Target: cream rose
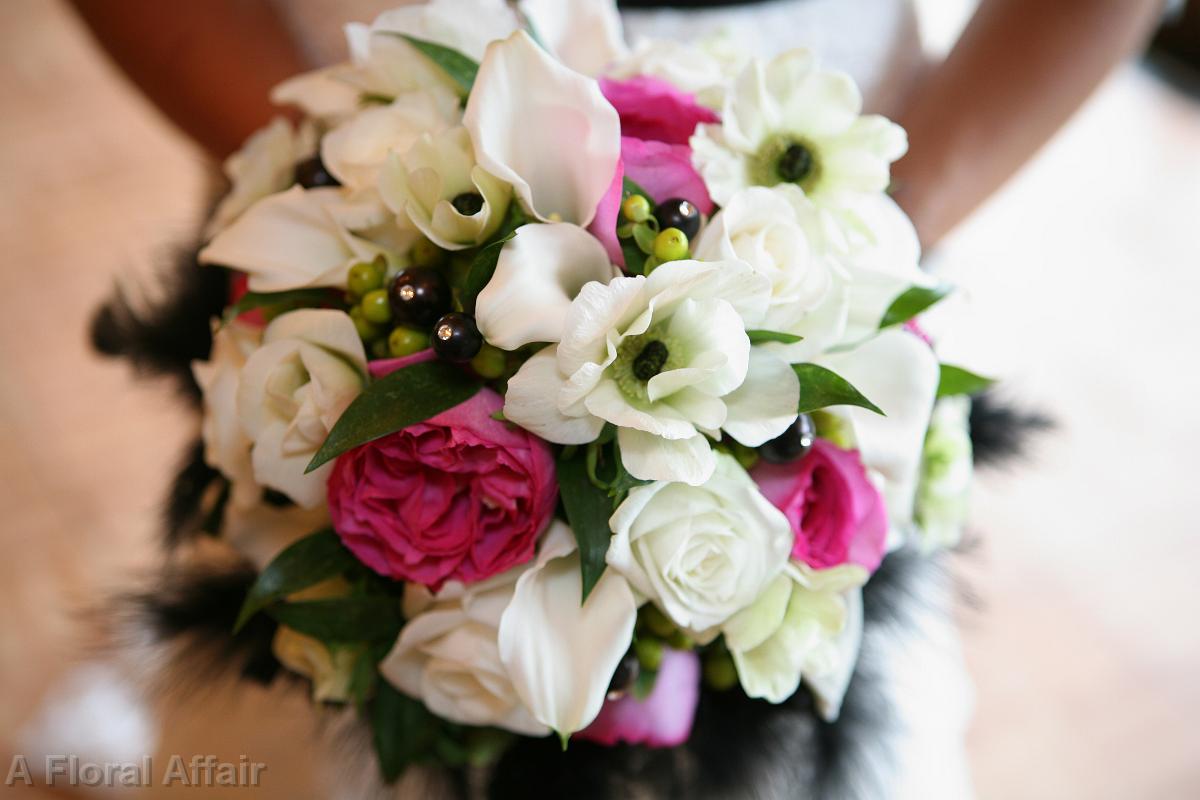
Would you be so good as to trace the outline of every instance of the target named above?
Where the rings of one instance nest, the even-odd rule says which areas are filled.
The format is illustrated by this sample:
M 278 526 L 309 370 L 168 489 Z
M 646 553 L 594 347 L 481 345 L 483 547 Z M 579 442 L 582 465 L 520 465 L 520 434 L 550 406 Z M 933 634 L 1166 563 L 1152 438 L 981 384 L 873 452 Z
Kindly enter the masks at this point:
M 340 311 L 305 309 L 284 314 L 272 322 L 264 333 L 262 346 L 251 355 L 241 371 L 236 400 L 241 426 L 252 443 L 251 455 L 254 475 L 259 484 L 281 491 L 304 508 L 313 508 L 324 502 L 326 478 L 333 465 L 328 464 L 306 475 L 305 468 L 347 406 L 361 392 L 366 372 L 366 353 L 349 316 Z
M 495 726 L 530 736 L 546 735 L 550 729 L 536 721 L 520 700 L 499 655 L 498 634 L 501 618 L 513 595 L 514 585 L 525 568 L 517 568 L 468 587 L 453 581 L 435 595 L 417 583 L 405 585 L 404 613 L 407 621 L 395 646 L 379 667 L 384 677 L 402 692 L 422 700 L 433 713 L 451 721 L 469 725 Z
M 786 517 L 761 495 L 750 477 L 731 456 L 721 454 L 712 477 L 702 486 L 662 482 L 634 488 L 609 521 L 614 534 L 607 555 L 607 564 L 627 578 L 630 584 L 681 626 L 700 634 L 728 620 L 732 615 L 754 603 L 787 563 L 794 536 Z
M 277 659 L 290 670 L 311 679 L 313 699 L 317 701 L 344 702 L 350 699 L 350 686 L 356 653 L 347 649 L 331 649 L 317 639 L 305 635 L 284 626 L 280 626 L 272 642 L 272 650 Z

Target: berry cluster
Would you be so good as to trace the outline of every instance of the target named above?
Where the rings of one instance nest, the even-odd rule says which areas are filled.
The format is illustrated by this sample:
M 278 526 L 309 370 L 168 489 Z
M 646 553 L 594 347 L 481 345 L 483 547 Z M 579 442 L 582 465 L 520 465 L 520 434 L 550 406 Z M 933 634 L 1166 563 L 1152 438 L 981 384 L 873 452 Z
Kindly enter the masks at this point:
M 661 263 L 685 259 L 690 256 L 690 240 L 697 235 L 701 227 L 702 217 L 696 206 L 684 198 L 672 198 L 654 206 L 645 194 L 630 192 L 624 199 L 621 206 L 621 216 L 624 221 L 618 228 L 618 236 L 632 242 L 641 253 L 643 262 L 640 272 L 647 274 Z

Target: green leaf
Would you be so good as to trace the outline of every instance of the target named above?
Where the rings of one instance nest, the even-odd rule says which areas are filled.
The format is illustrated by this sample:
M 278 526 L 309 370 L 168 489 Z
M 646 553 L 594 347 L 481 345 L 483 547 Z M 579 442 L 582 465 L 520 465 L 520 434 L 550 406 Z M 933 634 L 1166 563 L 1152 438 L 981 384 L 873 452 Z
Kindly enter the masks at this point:
M 940 364 L 940 377 L 937 396 L 942 397 L 958 395 L 973 395 L 984 391 L 995 383 L 994 379 L 984 377 L 957 366 L 946 364 Z
M 891 304 L 885 313 L 879 324 L 880 329 L 886 328 L 906 322 L 946 297 L 954 288 L 947 284 L 940 284 L 933 287 L 923 287 L 915 286 L 911 287 L 897 297 Z
M 638 248 L 647 255 L 653 254 L 655 240 L 658 234 L 651 226 L 644 222 L 635 224 L 633 228 L 633 238 Z
M 491 280 L 504 244 L 513 238 L 518 228 L 527 223 L 527 218 L 515 200 L 510 203 L 509 209 L 504 220 L 491 241 L 477 252 L 467 270 L 459 291 L 459 301 L 464 311 L 469 314 L 473 314 L 477 297 Z
M 582 593 L 581 602 L 585 600 L 601 576 L 606 566 L 605 557 L 611 536 L 608 521 L 613 512 L 613 504 L 606 491 L 595 486 L 589 478 L 586 457 L 582 454 L 576 454 L 571 457 L 560 456 L 557 462 L 557 475 L 567 520 L 574 533 L 579 549 L 581 561 Z
M 353 448 L 426 420 L 471 398 L 480 389 L 480 383 L 457 367 L 442 361 L 432 361 L 412 365 L 395 371 L 371 383 L 351 404 L 338 420 L 326 440 L 305 469 L 310 472 Z
M 884 412 L 867 398 L 845 379 L 828 369 L 811 363 L 793 364 L 793 368 L 800 380 L 800 392 L 799 413 L 807 413 L 827 407 L 841 405 L 850 405 L 865 408 L 883 416 Z
M 337 297 L 337 293 L 325 288 L 306 288 L 277 292 L 246 292 L 237 302 L 226 308 L 223 322 L 228 323 L 242 314 L 255 309 L 280 313 L 298 308 L 317 307 L 328 307 Z
M 632 195 L 639 195 L 645 198 L 654 206 L 655 202 L 650 193 L 637 183 L 626 176 L 623 179 L 623 198 Z
M 630 238 L 619 239 L 625 263 L 626 272 L 631 275 L 641 275 L 645 273 L 645 263 L 647 258 L 647 254 L 643 252 L 634 239 Z
M 418 760 L 427 753 L 434 743 L 440 727 L 435 719 L 422 703 L 401 693 L 385 680 L 378 682 L 376 695 L 371 704 L 370 717 L 375 748 L 383 778 L 389 784 L 395 782 L 410 763 Z
M 344 597 L 288 603 L 279 603 L 267 607 L 266 612 L 278 622 L 323 642 L 359 643 L 366 641 L 393 641 L 399 633 L 403 622 L 398 598 L 390 596 L 368 596 L 364 597 Z
M 235 633 L 257 612 L 288 595 L 336 576 L 356 565 L 358 561 L 344 546 L 332 529 L 323 529 L 295 542 L 285 549 L 261 572 L 249 591 L 234 626 Z
M 478 63 L 454 49 L 405 34 L 397 34 L 442 69 L 461 89 L 461 95 L 465 96 L 469 94 L 473 86 L 479 67 Z
M 803 341 L 804 337 L 787 333 L 768 330 L 748 330 L 747 334 L 752 345 L 770 342 L 777 342 L 787 344 L 797 343 Z

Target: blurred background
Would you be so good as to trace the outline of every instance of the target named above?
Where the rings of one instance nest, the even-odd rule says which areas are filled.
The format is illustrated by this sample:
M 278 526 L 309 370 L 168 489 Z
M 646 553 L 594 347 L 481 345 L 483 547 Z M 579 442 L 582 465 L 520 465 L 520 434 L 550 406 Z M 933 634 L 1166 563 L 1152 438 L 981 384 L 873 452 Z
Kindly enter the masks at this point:
M 975 602 L 963 604 L 961 623 L 977 698 L 969 752 L 981 798 L 1179 798 L 1200 796 L 1200 627 L 1192 616 L 1200 602 L 1200 493 L 1195 486 L 1200 445 L 1200 313 L 1200 102 L 1168 60 L 1158 56 L 1121 66 L 1045 149 L 933 254 L 930 263 L 964 288 L 946 311 L 958 327 L 945 359 L 1003 377 L 1005 393 L 1054 416 L 1058 429 L 1042 437 L 1026 464 L 981 476 L 973 510 L 978 546 L 954 561 Z M 105 624 L 83 613 L 154 565 L 160 494 L 195 425 L 164 386 L 136 382 L 124 366 L 99 359 L 88 350 L 86 330 L 93 309 L 117 281 L 139 286 L 191 238 L 206 205 L 214 167 L 110 65 L 64 1 L 3 0 L 0 11 L 0 402 L 0 765 L 7 769 L 9 753 L 80 752 L 122 759 L 133 753 L 201 752 L 288 765 L 270 772 L 277 796 L 311 796 L 310 719 L 303 696 L 256 689 L 145 711 L 95 654 Z M 930 0 L 919 7 L 926 46 L 934 53 L 949 47 L 970 10 L 969 2 Z M 93 791 L 28 789 L 29 796 L 93 797 Z M 120 735 L 95 736 L 91 719 L 106 719 Z

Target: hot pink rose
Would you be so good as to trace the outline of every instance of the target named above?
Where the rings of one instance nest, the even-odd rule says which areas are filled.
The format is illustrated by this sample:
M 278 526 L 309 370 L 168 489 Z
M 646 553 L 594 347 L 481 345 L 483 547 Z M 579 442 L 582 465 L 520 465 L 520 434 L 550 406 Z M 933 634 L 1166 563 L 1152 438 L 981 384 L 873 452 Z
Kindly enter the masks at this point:
M 622 135 L 644 140 L 686 145 L 698 124 L 720 121 L 715 112 L 696 103 L 693 96 L 677 89 L 666 81 L 648 76 L 639 76 L 624 80 L 599 79 L 601 92 L 617 111 L 620 117 Z
M 772 464 L 760 462 L 751 473 L 765 497 L 784 512 L 796 534 L 791 557 L 819 570 L 852 562 L 872 572 L 880 565 L 885 549 L 888 523 L 883 499 L 870 481 L 857 451 L 843 450 L 825 440 L 818 439 L 809 453 L 798 462 L 790 464 Z
M 553 459 L 547 445 L 532 434 L 491 418 L 503 405 L 501 396 L 485 388 L 466 402 L 431 419 L 351 450 L 338 459 L 327 486 L 331 519 L 344 544 L 364 563 L 385 577 L 416 582 L 436 590 L 450 579 L 472 584 L 533 558 L 536 540 L 553 513 L 557 491 Z
M 700 674 L 699 658 L 694 651 L 679 651 L 667 649 L 650 695 L 642 701 L 628 695 L 605 703 L 596 719 L 585 729 L 575 734 L 575 738 L 596 742 L 608 746 L 622 742 L 653 747 L 673 747 L 684 743 L 690 736 L 699 696 Z

